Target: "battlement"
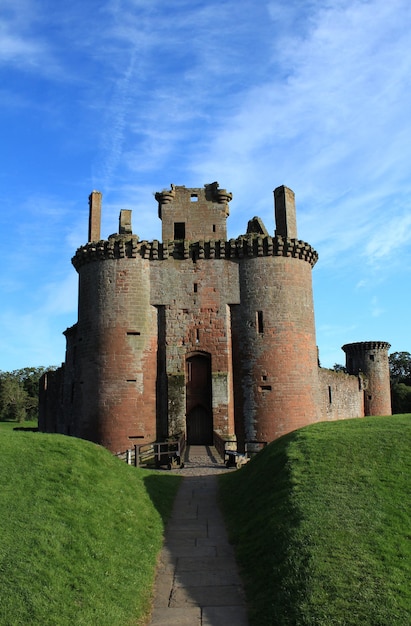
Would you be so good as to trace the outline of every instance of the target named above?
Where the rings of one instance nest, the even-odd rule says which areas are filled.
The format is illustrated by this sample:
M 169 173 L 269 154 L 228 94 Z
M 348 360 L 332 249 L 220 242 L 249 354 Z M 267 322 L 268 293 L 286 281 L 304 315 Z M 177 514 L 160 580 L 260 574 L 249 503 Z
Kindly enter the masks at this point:
M 160 242 L 156 240 L 152 241 L 139 241 L 137 236 L 112 235 L 108 240 L 89 243 L 79 248 L 72 259 L 72 262 L 77 271 L 82 265 L 92 262 L 111 259 L 130 258 L 140 257 L 151 260 L 164 260 L 171 257 L 177 260 L 191 259 L 195 261 L 199 259 L 222 259 L 271 256 L 296 258 L 308 262 L 313 267 L 318 259 L 318 254 L 308 243 L 296 239 L 284 238 L 278 235 L 274 237 L 268 235 L 262 236 L 251 233 L 228 241 L 222 240 L 211 240 L 192 242 L 185 240 L 177 240 Z
M 377 351 L 381 350 L 388 351 L 391 346 L 388 342 L 378 341 L 369 341 L 365 342 L 357 342 L 343 345 L 342 350 L 348 355 L 362 355 L 366 352 L 371 351 Z

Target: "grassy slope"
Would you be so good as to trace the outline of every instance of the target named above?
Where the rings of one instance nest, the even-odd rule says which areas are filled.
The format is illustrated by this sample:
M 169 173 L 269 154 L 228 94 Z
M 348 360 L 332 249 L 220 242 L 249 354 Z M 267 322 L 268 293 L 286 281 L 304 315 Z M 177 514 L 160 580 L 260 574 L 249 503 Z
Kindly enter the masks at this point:
M 240 563 L 243 567 L 251 610 L 251 622 L 256 626 L 272 625 L 324 626 L 339 625 L 350 626 L 409 626 L 411 611 L 411 554 L 410 541 L 411 415 L 385 418 L 369 418 L 313 425 L 290 434 L 272 444 L 240 471 L 223 476 L 220 484 L 223 505 Z
M 94 624 L 112 626 L 140 623 L 149 608 L 156 557 L 161 546 L 164 524 L 179 482 L 178 477 L 135 469 L 114 458 L 108 451 L 91 443 L 73 438 L 29 432 L 13 432 L 9 423 L 0 426 L 0 624 L 19 624 L 74 626 Z

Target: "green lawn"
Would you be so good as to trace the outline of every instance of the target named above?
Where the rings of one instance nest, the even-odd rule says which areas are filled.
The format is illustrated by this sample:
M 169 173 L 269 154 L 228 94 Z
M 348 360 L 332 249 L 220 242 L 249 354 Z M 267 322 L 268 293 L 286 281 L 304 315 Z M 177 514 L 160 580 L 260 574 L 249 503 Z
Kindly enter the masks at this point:
M 246 583 L 252 626 L 289 626 L 408 626 L 411 622 L 411 415 L 381 418 L 377 417 L 318 424 L 294 432 L 271 444 L 240 471 L 223 476 L 220 482 L 222 503 Z
M 411 611 L 411 517 L 410 513 L 411 443 L 411 415 L 385 418 L 371 418 L 319 424 L 296 431 L 271 444 L 241 470 L 221 476 L 221 499 L 245 579 L 252 626 L 409 626 Z M 156 558 L 161 546 L 164 526 L 180 479 L 171 473 L 138 470 L 118 460 L 103 448 L 79 439 L 14 429 L 15 424 L 0 422 L 0 626 L 91 626 L 143 625 L 149 611 Z
M 138 470 L 113 457 L 107 450 L 83 440 L 28 431 L 12 431 L 16 424 L 1 423 L 0 431 L 0 624 L 7 626 L 31 625 L 52 626 L 118 626 L 142 624 L 149 611 L 156 558 L 161 547 L 164 527 L 180 479 L 170 474 Z

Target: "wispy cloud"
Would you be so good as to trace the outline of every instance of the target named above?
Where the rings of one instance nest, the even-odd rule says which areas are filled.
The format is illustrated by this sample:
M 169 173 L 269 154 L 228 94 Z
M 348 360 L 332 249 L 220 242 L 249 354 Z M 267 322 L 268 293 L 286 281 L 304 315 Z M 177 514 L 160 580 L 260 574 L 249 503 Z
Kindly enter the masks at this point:
M 2 275 L 0 286 L 20 310 L 15 319 L 28 334 L 37 326 L 44 329 L 37 334 L 45 342 L 60 309 L 75 322 L 71 307 L 77 276 L 69 264 L 71 255 L 87 236 L 87 196 L 93 187 L 104 192 L 102 236 L 115 231 L 120 208 L 132 208 L 134 231 L 146 239 L 161 236 L 153 192 L 174 183 L 197 186 L 215 180 L 234 193 L 228 227 L 230 237 L 244 232 L 251 215 L 260 215 L 270 232 L 274 231 L 273 188 L 284 183 L 296 191 L 299 236 L 317 248 L 321 258 L 314 275 L 329 279 L 329 290 L 338 290 L 345 279 L 344 301 L 358 310 L 354 326 L 348 312 L 330 311 L 336 324 L 328 335 L 323 314 L 319 331 L 324 340 L 340 344 L 362 333 L 365 318 L 381 323 L 390 311 L 383 288 L 394 284 L 395 272 L 410 268 L 411 126 L 408 103 L 411 99 L 410 14 L 408 0 L 310 0 L 224 1 L 169 0 L 116 0 L 58 3 L 48 0 L 3 0 L 0 9 L 0 60 L 4 155 L 0 171 L 2 211 L 0 225 L 14 243 L 7 253 L 14 272 Z M 329 300 L 319 298 L 322 313 L 328 314 Z M 11 329 L 13 315 L 2 321 Z M 18 205 L 20 220 L 13 219 Z

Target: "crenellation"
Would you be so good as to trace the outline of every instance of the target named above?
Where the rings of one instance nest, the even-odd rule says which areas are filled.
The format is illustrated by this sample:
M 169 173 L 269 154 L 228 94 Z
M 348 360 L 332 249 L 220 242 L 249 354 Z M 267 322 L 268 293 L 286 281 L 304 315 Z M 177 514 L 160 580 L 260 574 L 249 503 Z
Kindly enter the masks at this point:
M 78 270 L 82 264 L 106 259 L 123 258 L 136 258 L 139 254 L 143 259 L 156 260 L 167 260 L 170 255 L 177 260 L 195 259 L 234 258 L 273 256 L 283 256 L 297 258 L 306 261 L 313 267 L 318 259 L 318 255 L 314 249 L 304 241 L 285 239 L 279 236 L 273 238 L 269 236 L 258 236 L 247 234 L 227 241 L 219 240 L 201 240 L 197 242 L 181 241 L 168 241 L 161 243 L 157 240 L 151 241 L 139 241 L 138 237 L 110 236 L 109 240 L 86 244 L 78 249 L 72 260 L 74 267 Z

